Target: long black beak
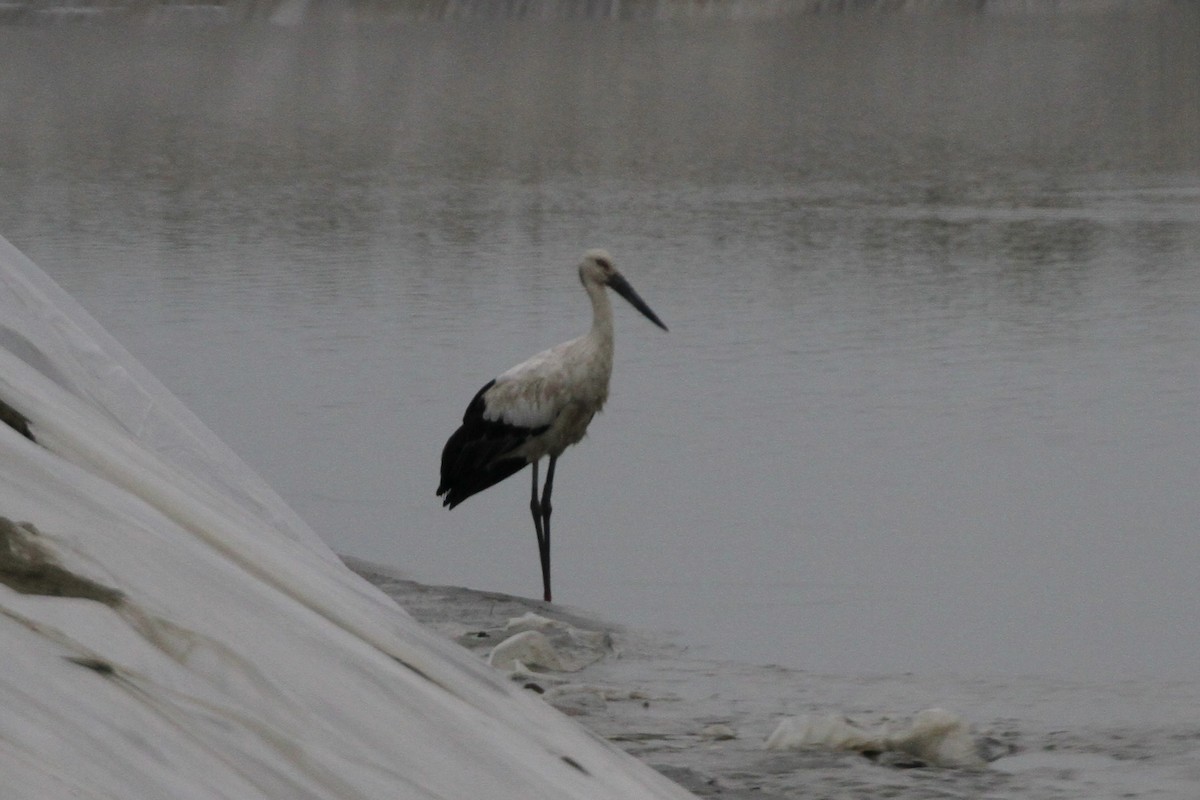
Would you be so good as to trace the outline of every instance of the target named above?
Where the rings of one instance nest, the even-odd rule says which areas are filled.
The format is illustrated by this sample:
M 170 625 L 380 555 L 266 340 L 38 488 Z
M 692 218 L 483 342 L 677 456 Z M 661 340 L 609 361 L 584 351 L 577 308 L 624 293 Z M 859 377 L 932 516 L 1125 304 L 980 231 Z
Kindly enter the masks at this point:
M 615 273 L 607 281 L 609 286 L 648 319 L 666 332 L 667 327 L 637 293 L 622 275 Z

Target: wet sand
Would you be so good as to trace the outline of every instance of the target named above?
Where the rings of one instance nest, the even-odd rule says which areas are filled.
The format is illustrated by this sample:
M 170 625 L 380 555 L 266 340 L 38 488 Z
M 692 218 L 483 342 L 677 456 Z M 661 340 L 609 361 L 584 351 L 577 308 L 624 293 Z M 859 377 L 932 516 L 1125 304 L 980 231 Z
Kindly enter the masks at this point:
M 418 584 L 378 565 L 348 559 L 350 567 L 394 598 L 419 621 L 479 655 L 594 733 L 635 756 L 702 797 L 769 800 L 777 798 L 1022 798 L 1113 798 L 1146 797 L 1192 800 L 1200 794 L 1200 682 L 1073 682 L 1030 677 L 892 676 L 825 675 L 780 667 L 708 660 L 670 637 L 597 620 L 576 609 L 495 593 Z M 786 750 L 768 750 L 767 741 L 785 719 L 794 727 L 847 719 L 855 730 L 905 729 L 918 712 L 931 708 L 946 709 L 966 722 L 981 763 L 969 768 L 936 766 L 913 754 L 830 740 Z

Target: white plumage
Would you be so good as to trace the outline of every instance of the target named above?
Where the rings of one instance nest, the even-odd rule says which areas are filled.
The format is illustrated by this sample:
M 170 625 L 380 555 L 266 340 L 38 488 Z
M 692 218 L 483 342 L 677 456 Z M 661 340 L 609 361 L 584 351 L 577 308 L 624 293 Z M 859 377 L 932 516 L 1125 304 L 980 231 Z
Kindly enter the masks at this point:
M 612 288 L 655 324 L 666 331 L 666 327 L 615 268 L 607 251 L 589 250 L 579 266 L 579 277 L 593 305 L 593 322 L 588 333 L 544 351 L 515 366 L 485 385 L 470 402 L 458 430 L 449 438 L 443 452 L 438 496 L 444 496 L 444 505 L 450 508 L 532 464 L 533 482 L 531 505 L 542 564 L 544 599 L 550 601 L 550 498 L 556 461 L 563 451 L 583 438 L 590 422 L 606 401 L 613 360 L 613 309 L 605 287 Z M 546 482 L 540 500 L 538 496 L 538 460 L 549 457 Z

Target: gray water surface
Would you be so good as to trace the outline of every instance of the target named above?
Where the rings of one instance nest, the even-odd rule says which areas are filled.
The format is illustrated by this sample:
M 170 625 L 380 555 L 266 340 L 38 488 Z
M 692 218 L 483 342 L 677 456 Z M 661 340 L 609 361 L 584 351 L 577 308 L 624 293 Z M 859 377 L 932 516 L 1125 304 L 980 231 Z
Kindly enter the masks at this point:
M 1200 660 L 1200 262 L 1200 13 L 1181 3 L 1173 12 L 1108 15 L 814 15 L 765 20 L 324 22 L 285 28 L 262 25 L 0 27 L 0 231 L 56 278 L 343 553 L 395 565 L 414 578 L 535 596 L 541 589 L 525 472 L 447 513 L 434 494 L 441 448 L 476 389 L 505 367 L 587 328 L 589 309 L 573 270 L 583 249 L 603 245 L 672 330 L 665 335 L 618 301 L 616 364 L 610 402 L 584 442 L 561 459 L 555 489 L 555 599 L 622 621 L 673 630 L 710 654 L 821 671 L 1015 673 L 1095 677 L 1194 677 Z

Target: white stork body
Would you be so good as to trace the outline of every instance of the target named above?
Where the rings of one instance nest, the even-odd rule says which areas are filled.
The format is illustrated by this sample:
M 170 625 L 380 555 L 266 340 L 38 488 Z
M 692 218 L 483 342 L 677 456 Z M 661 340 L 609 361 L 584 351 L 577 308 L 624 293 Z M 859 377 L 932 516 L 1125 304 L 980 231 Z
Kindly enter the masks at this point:
M 613 308 L 604 287 L 612 287 L 660 328 L 667 329 L 615 268 L 604 250 L 587 251 L 578 272 L 593 306 L 593 323 L 588 333 L 542 352 L 503 373 L 483 387 L 468 406 L 459 429 L 449 438 L 443 452 L 438 496 L 444 496 L 444 505 L 451 508 L 527 466 L 533 466 L 533 491 L 531 505 L 542 560 L 544 599 L 550 601 L 549 540 L 550 496 L 556 459 L 570 446 L 584 438 L 589 423 L 607 399 L 613 360 Z M 538 461 L 547 455 L 550 460 L 542 499 L 538 501 Z
M 529 438 L 518 451 L 531 462 L 547 455 L 558 456 L 568 447 L 581 441 L 594 414 L 600 411 L 607 399 L 613 360 L 613 332 L 611 304 L 603 288 L 592 284 L 589 288 L 594 310 L 593 326 L 587 334 L 542 352 L 501 374 L 485 395 L 485 416 L 525 428 L 549 427 L 543 434 Z

